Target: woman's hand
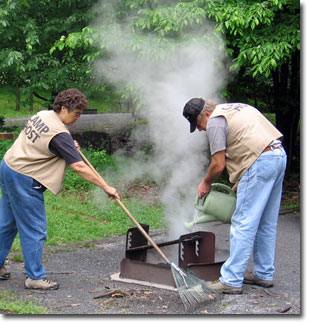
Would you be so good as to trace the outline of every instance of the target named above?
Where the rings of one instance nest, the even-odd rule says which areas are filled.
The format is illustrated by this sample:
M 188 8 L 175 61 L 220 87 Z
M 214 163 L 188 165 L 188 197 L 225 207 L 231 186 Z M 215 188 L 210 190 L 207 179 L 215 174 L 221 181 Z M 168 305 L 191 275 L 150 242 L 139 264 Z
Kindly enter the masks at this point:
M 120 199 L 120 197 L 115 188 L 110 186 L 108 186 L 104 189 L 107 194 L 112 198 Z

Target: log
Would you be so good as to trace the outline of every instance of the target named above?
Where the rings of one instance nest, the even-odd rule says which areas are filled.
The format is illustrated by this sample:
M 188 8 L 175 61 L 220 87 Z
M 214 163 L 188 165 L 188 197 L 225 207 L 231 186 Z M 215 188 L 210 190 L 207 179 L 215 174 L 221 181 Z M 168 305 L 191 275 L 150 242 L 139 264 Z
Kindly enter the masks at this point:
M 3 140 L 14 139 L 14 133 L 0 133 L 0 140 Z

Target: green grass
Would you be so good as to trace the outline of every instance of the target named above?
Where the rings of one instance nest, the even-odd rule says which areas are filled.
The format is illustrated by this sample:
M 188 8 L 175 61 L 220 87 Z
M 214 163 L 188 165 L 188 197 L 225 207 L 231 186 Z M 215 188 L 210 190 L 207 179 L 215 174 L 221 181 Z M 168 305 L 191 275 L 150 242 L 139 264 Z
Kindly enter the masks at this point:
M 44 194 L 48 225 L 46 246 L 54 246 L 60 244 L 66 244 L 94 240 L 112 236 L 118 236 L 126 234 L 129 227 L 136 227 L 121 208 L 114 202 L 110 200 L 102 190 L 98 189 L 92 194 L 87 193 L 81 194 L 66 192 L 56 196 L 48 191 Z M 150 228 L 160 228 L 165 226 L 163 212 L 163 207 L 158 203 L 148 204 L 136 199 L 127 199 L 122 201 L 139 222 L 149 224 Z M 12 251 L 20 251 L 21 247 L 18 235 L 13 244 Z M 20 257 L 18 254 L 18 262 Z
M 20 111 L 16 111 L 16 99 L 15 94 L 13 89 L 12 89 L 8 86 L 0 86 L 0 116 L 2 116 L 8 118 L 12 118 L 28 116 L 33 114 L 41 110 L 46 109 L 43 104 L 44 104 L 44 101 L 37 99 L 34 100 L 34 108 L 33 112 L 30 112 L 28 107 L 21 105 Z M 26 98 L 22 95 L 20 100 L 24 101 Z
M 276 123 L 275 117 L 276 119 L 276 117 L 274 113 L 264 113 L 264 115 L 268 120 L 269 118 L 269 120 L 274 126 Z
M 98 189 L 96 198 L 92 195 L 82 197 L 75 194 L 66 193 L 60 197 L 55 196 L 48 192 L 45 194 L 48 223 L 48 237 L 46 245 L 53 245 L 99 239 L 105 237 L 116 236 L 125 234 L 129 228 L 135 226 L 128 217 L 115 202 L 110 201 L 102 190 Z M 137 219 L 140 222 L 149 224 L 151 228 L 159 228 L 164 226 L 162 205 L 157 204 L 149 205 L 141 201 L 132 200 L 124 200 L 124 203 Z
M 300 201 L 294 201 L 296 202 L 291 202 L 283 203 L 281 206 L 281 208 L 285 210 L 286 209 L 293 209 L 297 211 L 300 210 Z
M 135 226 L 119 206 L 108 198 L 104 191 L 98 188 L 81 178 L 68 167 L 66 174 L 62 193 L 56 196 L 47 190 L 44 194 L 45 203 L 48 225 L 47 230 L 48 234 L 46 245 L 53 245 L 80 242 L 99 239 L 105 237 L 121 235 L 126 234 L 127 229 Z M 123 200 L 125 204 L 139 222 L 149 224 L 151 228 L 159 228 L 164 226 L 163 206 L 159 203 L 146 203 L 139 199 L 132 198 Z M 113 182 L 120 183 L 121 176 L 114 159 L 112 156 L 107 155 L 105 151 L 96 151 L 90 147 L 87 149 L 82 149 L 83 153 L 94 167 L 100 172 L 104 171 L 109 174 L 110 180 L 106 179 L 109 184 L 118 188 L 119 186 Z M 23 261 L 21 254 L 15 252 L 21 250 L 19 236 L 17 236 L 13 244 L 12 251 L 15 251 L 13 257 L 14 261 Z M 0 141 L 0 160 L 13 142 L 14 141 Z M 130 163 L 130 158 L 124 158 L 123 163 Z M 144 181 L 147 179 L 137 179 L 136 181 Z
M 23 95 L 21 95 L 21 104 L 20 111 L 16 111 L 16 99 L 15 92 L 13 88 L 7 85 L 0 85 L 0 116 L 7 118 L 13 118 L 29 116 L 41 110 L 47 109 L 44 101 L 34 96 L 34 104 L 32 113 L 29 110 L 29 105 L 25 104 L 27 98 Z M 98 113 L 112 113 L 119 112 L 119 105 L 118 101 L 116 97 L 113 93 L 107 90 L 104 92 L 95 92 L 92 96 L 88 97 L 89 109 L 97 109 Z M 43 91 L 39 94 L 44 97 L 49 98 L 51 94 Z
M 8 290 L 4 291 L 0 291 L 0 314 L 25 314 L 23 315 L 30 314 L 47 314 L 48 310 L 43 307 L 39 306 L 33 302 L 31 301 L 33 300 L 26 301 L 19 299 L 17 295 L 13 294 L 11 290 Z

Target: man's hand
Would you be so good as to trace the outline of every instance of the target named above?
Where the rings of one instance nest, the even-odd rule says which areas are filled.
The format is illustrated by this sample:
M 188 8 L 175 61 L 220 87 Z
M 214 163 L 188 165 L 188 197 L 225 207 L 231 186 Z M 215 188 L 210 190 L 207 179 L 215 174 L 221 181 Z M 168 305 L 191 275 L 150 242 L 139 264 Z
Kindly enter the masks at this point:
M 234 185 L 232 188 L 233 191 L 236 192 L 237 192 L 238 184 L 238 182 L 235 184 Z
M 206 194 L 208 194 L 211 189 L 211 185 L 207 184 L 204 180 L 199 184 L 198 189 L 198 197 L 199 199 L 203 198 Z

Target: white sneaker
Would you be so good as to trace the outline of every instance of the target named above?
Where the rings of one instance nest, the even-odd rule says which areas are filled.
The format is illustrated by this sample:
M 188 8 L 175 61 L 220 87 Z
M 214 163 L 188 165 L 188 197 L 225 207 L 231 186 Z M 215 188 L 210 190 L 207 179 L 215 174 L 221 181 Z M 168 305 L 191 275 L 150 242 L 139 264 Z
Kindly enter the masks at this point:
M 32 279 L 28 277 L 27 277 L 24 284 L 26 289 L 31 289 L 50 290 L 55 290 L 59 288 L 59 284 L 56 282 L 52 282 L 50 281 L 46 278 L 36 279 Z

